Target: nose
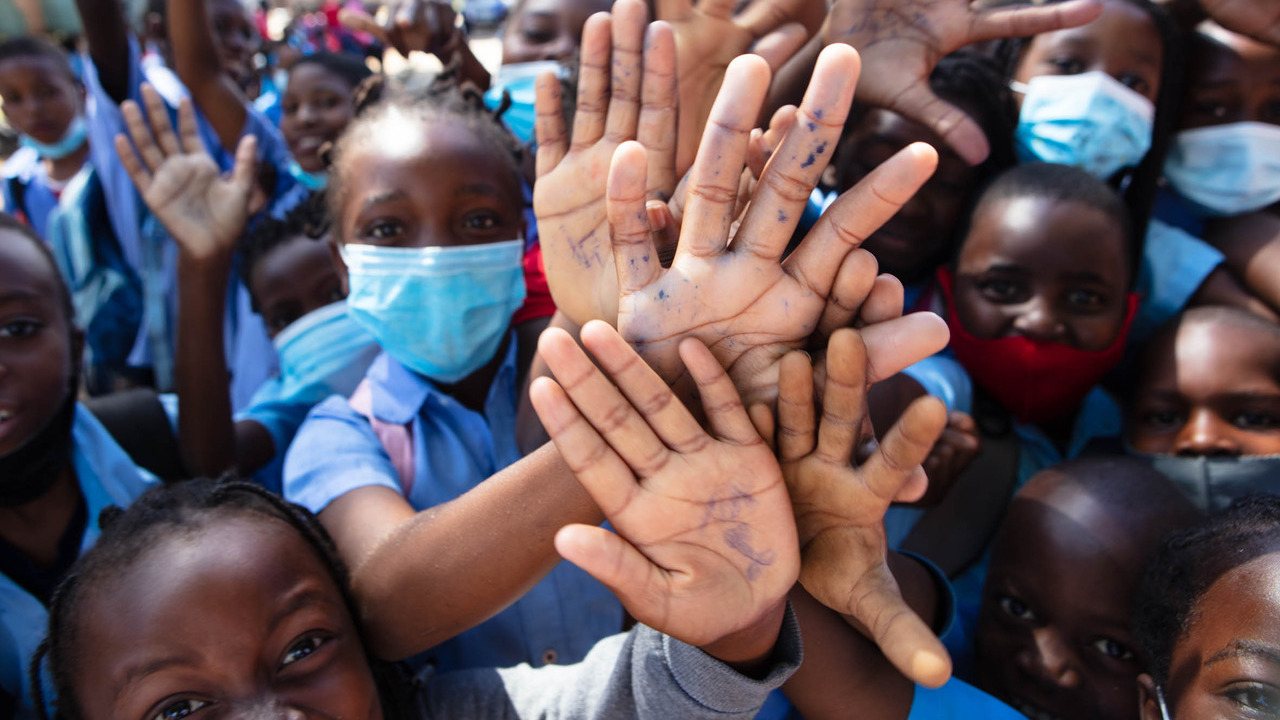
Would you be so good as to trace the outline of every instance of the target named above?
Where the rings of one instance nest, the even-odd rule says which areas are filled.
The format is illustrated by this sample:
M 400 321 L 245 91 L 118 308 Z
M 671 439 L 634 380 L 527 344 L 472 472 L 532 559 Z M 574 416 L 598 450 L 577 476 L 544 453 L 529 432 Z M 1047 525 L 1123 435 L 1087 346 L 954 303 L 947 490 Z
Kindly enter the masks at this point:
M 1024 303 L 1014 321 L 1013 326 L 1017 333 L 1034 340 L 1051 341 L 1062 341 L 1066 333 L 1066 328 L 1047 300 L 1041 296 L 1037 295 Z
M 303 102 L 299 104 L 297 112 L 298 120 L 304 124 L 309 125 L 313 124 L 319 120 L 319 115 L 313 103 L 308 102 Z
M 1175 440 L 1174 452 L 1178 455 L 1191 457 L 1200 456 L 1232 457 L 1241 455 L 1241 449 L 1226 422 L 1215 413 L 1205 408 L 1198 408 L 1193 410 Z
M 307 716 L 301 709 L 292 706 L 275 697 L 246 702 L 238 703 L 234 710 L 233 716 L 239 720 L 303 720 Z
M 1051 627 L 1041 627 L 1033 631 L 1034 648 L 1029 648 L 1019 655 L 1020 665 L 1029 672 L 1057 686 L 1064 688 L 1074 688 L 1079 685 L 1080 677 L 1076 663 L 1076 659 L 1061 635 Z

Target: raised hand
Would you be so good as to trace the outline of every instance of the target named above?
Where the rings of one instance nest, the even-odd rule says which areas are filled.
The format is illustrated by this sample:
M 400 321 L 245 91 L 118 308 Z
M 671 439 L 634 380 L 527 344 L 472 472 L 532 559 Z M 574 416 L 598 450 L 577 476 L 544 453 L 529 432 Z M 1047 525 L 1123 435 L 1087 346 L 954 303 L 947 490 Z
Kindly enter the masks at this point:
M 415 50 L 440 55 L 445 54 L 461 35 L 456 26 L 456 13 L 449 3 L 438 0 L 393 0 L 387 4 L 386 22 L 380 23 L 373 17 L 359 10 L 345 9 L 340 12 L 340 21 L 350 29 L 372 35 L 385 45 L 393 48 L 406 58 Z
M 888 546 L 883 521 L 886 510 L 921 471 L 920 466 L 946 423 L 945 406 L 935 398 L 923 398 L 912 404 L 867 460 L 855 467 L 852 458 L 866 420 L 867 351 L 857 330 L 841 329 L 832 336 L 827 353 L 828 368 L 820 420 L 816 427 L 812 367 L 806 355 L 796 352 L 783 359 L 775 431 L 768 408 L 752 407 L 752 417 L 761 433 L 776 438 L 776 448 L 794 508 L 802 556 L 800 582 L 809 593 L 830 608 L 849 616 L 901 672 L 918 683 L 936 687 L 945 682 L 950 672 L 950 659 L 928 626 L 907 606 L 887 565 Z
M 645 198 L 667 200 L 676 182 L 674 163 L 676 112 L 675 51 L 671 28 L 661 22 L 646 26 L 647 9 L 641 0 L 618 0 L 611 15 L 599 13 L 584 25 L 577 99 L 572 135 L 568 134 L 562 110 L 560 83 L 551 75 L 539 79 L 537 87 L 537 179 L 533 199 L 549 285 L 558 308 L 579 326 L 594 318 L 613 323 L 617 315 L 618 293 L 604 197 L 609 166 L 615 150 L 626 140 L 640 140 L 648 154 Z
M 787 491 L 773 454 L 753 428 L 734 387 L 707 349 L 691 338 L 680 345 L 680 354 L 696 384 L 714 436 L 705 431 L 665 384 L 605 322 L 594 321 L 582 328 L 581 339 L 617 387 L 608 380 L 562 330 L 545 331 L 538 349 L 560 382 L 540 377 L 530 388 L 534 407 L 565 460 L 617 531 L 616 535 L 596 526 L 569 525 L 555 536 L 557 551 L 610 587 L 637 620 L 730 662 L 748 662 L 766 656 L 776 639 L 786 594 L 796 580 L 800 559 Z
M 811 191 L 830 158 L 843 127 L 859 72 L 857 53 L 841 44 L 823 50 L 802 104 L 752 194 L 750 204 L 729 245 L 740 179 L 753 126 L 770 79 L 765 61 L 751 54 L 736 59 L 729 67 L 690 175 L 677 253 L 669 270 L 660 267 L 645 207 L 646 152 L 638 143 L 621 145 L 610 169 L 608 207 L 620 295 L 617 327 L 664 379 L 676 383 L 684 373 L 674 350 L 682 337 L 695 336 L 711 349 L 749 402 L 770 398 L 777 390 L 777 362 L 789 351 L 803 348 L 820 323 L 837 277 L 851 251 L 908 200 L 936 167 L 936 151 L 921 143 L 906 148 L 832 205 L 786 262 L 780 259 Z M 895 322 L 930 328 L 926 342 L 905 353 L 893 353 L 901 334 L 875 345 L 894 359 L 879 358 L 882 371 L 911 355 L 915 361 L 945 345 L 945 330 L 936 319 L 905 318 Z M 858 271 L 874 279 L 874 265 Z
M 1101 4 L 1095 0 L 1080 0 L 1044 6 L 981 10 L 972 6 L 971 0 L 835 0 L 820 33 L 824 44 L 845 43 L 858 49 L 863 59 L 864 71 L 858 93 L 860 102 L 892 109 L 931 128 L 964 158 L 975 165 L 985 159 L 990 150 L 983 131 L 962 110 L 938 98 L 929 88 L 928 77 L 942 56 L 972 43 L 1004 37 L 1022 37 L 1087 23 L 1101 15 Z
M 1199 0 L 1200 6 L 1215 22 L 1232 31 L 1252 37 L 1262 42 L 1280 46 L 1280 5 L 1272 0 Z
M 236 150 L 234 166 L 229 176 L 222 176 L 216 163 L 207 153 L 200 139 L 191 102 L 184 99 L 178 109 L 178 134 L 174 132 L 165 104 L 153 88 L 143 84 L 142 98 L 146 108 L 146 120 L 136 102 L 126 101 L 121 107 L 130 137 L 120 134 L 115 139 L 117 153 L 147 206 L 169 231 L 184 253 L 194 258 L 229 257 L 243 231 L 249 212 L 249 200 L 254 187 L 256 138 L 249 136 L 242 138 Z

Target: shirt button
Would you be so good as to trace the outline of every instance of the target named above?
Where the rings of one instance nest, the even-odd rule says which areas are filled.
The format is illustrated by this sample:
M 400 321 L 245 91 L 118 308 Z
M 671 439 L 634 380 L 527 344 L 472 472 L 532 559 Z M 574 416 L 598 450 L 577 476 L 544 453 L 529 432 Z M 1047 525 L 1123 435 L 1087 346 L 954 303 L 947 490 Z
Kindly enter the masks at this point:
M 553 648 L 546 650 L 542 655 L 542 660 L 544 664 L 555 664 L 558 658 L 558 652 Z

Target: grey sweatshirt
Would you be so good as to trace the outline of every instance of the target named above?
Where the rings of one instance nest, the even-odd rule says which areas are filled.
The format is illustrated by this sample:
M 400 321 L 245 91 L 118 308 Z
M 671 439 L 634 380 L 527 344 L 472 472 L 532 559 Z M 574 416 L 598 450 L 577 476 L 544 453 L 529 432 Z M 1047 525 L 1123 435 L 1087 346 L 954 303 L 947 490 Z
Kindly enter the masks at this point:
M 753 718 L 771 691 L 777 688 L 799 667 L 802 649 L 798 623 L 789 606 L 766 678 L 757 680 L 746 677 L 700 650 L 639 624 L 629 632 L 601 640 L 582 662 L 574 665 L 473 670 L 431 675 L 428 669 L 416 702 L 415 717 L 430 720 L 678 720 Z

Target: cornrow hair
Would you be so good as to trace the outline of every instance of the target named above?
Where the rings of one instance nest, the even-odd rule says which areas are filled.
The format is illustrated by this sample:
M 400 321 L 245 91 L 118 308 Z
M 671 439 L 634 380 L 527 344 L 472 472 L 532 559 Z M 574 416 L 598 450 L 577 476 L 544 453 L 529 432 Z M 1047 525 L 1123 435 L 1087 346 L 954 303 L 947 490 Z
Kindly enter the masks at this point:
M 154 487 L 140 496 L 126 510 L 110 507 L 101 512 L 99 523 L 102 533 L 94 546 L 77 561 L 55 592 L 48 606 L 49 631 L 34 655 L 29 670 L 35 705 L 42 720 L 51 720 L 42 687 L 43 670 L 46 666 L 57 696 L 52 720 L 80 720 L 82 716 L 74 690 L 74 677 L 79 658 L 77 614 L 97 584 L 116 577 L 166 537 L 198 535 L 206 526 L 233 515 L 255 515 L 286 524 L 300 535 L 315 553 L 339 590 L 344 603 L 353 620 L 360 618 L 350 588 L 347 569 L 341 560 L 332 539 L 314 514 L 255 484 L 228 477 L 219 480 L 201 479 Z M 387 718 L 406 717 L 415 688 L 402 666 L 368 657 Z
M 373 71 L 365 64 L 362 57 L 347 53 L 320 52 L 302 56 L 290 68 L 290 73 L 300 67 L 307 65 L 313 65 L 340 79 L 353 89 L 357 88 L 365 80 L 373 75 Z
M 1147 565 L 1135 599 L 1134 634 L 1148 662 L 1147 669 L 1160 687 L 1168 687 L 1173 647 L 1185 636 L 1203 611 L 1198 605 L 1201 598 L 1217 580 L 1230 571 L 1263 556 L 1280 551 L 1280 498 L 1271 494 L 1240 498 L 1227 509 L 1211 516 L 1198 526 L 1169 535 Z
M 239 274 L 246 287 L 252 288 L 251 278 L 254 270 L 260 260 L 282 244 L 300 237 L 319 241 L 328 233 L 330 225 L 325 193 L 321 191 L 308 194 L 302 202 L 287 213 L 283 218 L 265 217 L 256 222 L 240 243 L 240 261 L 238 265 Z M 253 310 L 258 311 L 257 299 L 251 295 Z
M 470 82 L 461 81 L 456 62 L 434 75 L 410 72 L 397 76 L 373 75 L 358 86 L 353 95 L 354 117 L 329 152 L 330 176 L 327 194 L 331 218 L 339 217 L 345 193 L 345 180 L 341 159 L 352 147 L 366 138 L 371 127 L 388 113 L 398 112 L 426 123 L 442 118 L 459 120 L 480 134 L 485 142 L 503 150 L 512 172 L 518 176 L 527 150 L 501 121 L 501 115 L 511 105 L 508 98 L 495 111 L 485 106 L 483 93 Z

